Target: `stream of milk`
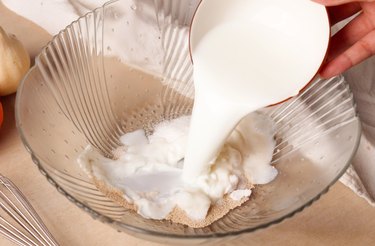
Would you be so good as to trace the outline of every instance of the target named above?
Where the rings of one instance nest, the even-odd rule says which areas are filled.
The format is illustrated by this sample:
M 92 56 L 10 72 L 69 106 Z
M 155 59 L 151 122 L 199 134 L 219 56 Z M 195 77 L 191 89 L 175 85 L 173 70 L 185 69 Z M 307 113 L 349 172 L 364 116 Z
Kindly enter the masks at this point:
M 241 13 L 207 31 L 198 40 L 193 37 L 192 52 L 194 67 L 195 100 L 192 117 L 183 117 L 170 121 L 165 121 L 155 127 L 153 134 L 147 137 L 143 129 L 126 134 L 121 140 L 126 148 L 117 151 L 118 159 L 110 160 L 103 157 L 90 147 L 79 158 L 80 165 L 92 176 L 123 192 L 126 202 L 135 205 L 137 212 L 146 218 L 161 219 L 167 218 L 176 206 L 183 210 L 191 220 L 204 220 L 210 208 L 226 196 L 238 201 L 251 195 L 249 184 L 265 184 L 273 180 L 277 174 L 276 169 L 270 165 L 275 144 L 273 137 L 273 125 L 269 118 L 259 113 L 251 113 L 258 109 L 283 100 L 298 93 L 301 88 L 312 78 L 319 67 L 324 56 L 321 52 L 326 43 L 316 44 L 314 38 L 321 30 L 312 29 L 305 35 L 300 35 L 300 31 L 305 29 L 304 23 L 298 23 L 280 8 L 275 8 L 277 1 L 267 1 L 262 6 L 263 1 L 234 1 Z M 254 3 L 259 4 L 258 9 L 254 7 Z

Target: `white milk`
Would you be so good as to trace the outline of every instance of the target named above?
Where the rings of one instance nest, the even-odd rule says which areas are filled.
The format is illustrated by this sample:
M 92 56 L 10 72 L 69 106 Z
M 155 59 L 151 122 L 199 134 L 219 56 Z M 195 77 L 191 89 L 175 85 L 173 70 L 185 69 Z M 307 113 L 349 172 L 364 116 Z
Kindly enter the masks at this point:
M 295 95 L 311 80 L 323 61 L 329 38 L 329 25 L 325 9 L 321 6 L 308 0 L 287 0 L 283 1 L 271 0 L 258 1 L 240 0 L 231 1 L 223 0 L 205 0 L 201 5 L 193 22 L 191 35 L 192 57 L 194 62 L 195 100 L 187 150 L 184 167 L 184 177 L 185 181 L 194 183 L 196 178 L 203 174 L 208 173 L 213 162 L 227 137 L 242 118 L 249 113 L 261 108 L 284 100 L 291 96 Z M 325 17 L 318 20 L 319 15 Z
M 182 178 L 183 170 L 180 162 L 184 157 L 186 148 L 190 122 L 190 117 L 186 116 L 169 121 L 165 121 L 155 126 L 154 133 L 148 137 L 143 129 L 128 133 L 120 139 L 126 148 L 120 148 L 115 152 L 118 158 L 114 160 L 105 158 L 92 147 L 88 147 L 78 158 L 78 162 L 88 175 L 104 182 L 107 186 L 121 191 L 125 200 L 130 204 L 134 204 L 139 214 L 146 218 L 159 219 L 166 219 L 176 206 L 183 210 L 190 219 L 200 221 L 205 219 L 211 206 L 215 204 L 227 195 L 234 201 L 240 201 L 249 197 L 252 189 L 246 184 L 267 184 L 277 176 L 277 170 L 270 164 L 275 143 L 273 136 L 273 123 L 265 115 L 254 113 L 245 118 L 236 128 L 227 140 L 210 173 L 199 176 L 194 184 L 185 183 Z
M 104 182 L 110 187 L 121 191 L 126 202 L 135 205 L 137 212 L 146 218 L 163 219 L 168 217 L 175 207 L 182 209 L 191 220 L 205 220 L 211 206 L 217 205 L 226 196 L 238 201 L 250 197 L 251 189 L 248 184 L 265 184 L 273 180 L 277 174 L 277 170 L 270 164 L 275 143 L 273 136 L 273 124 L 267 116 L 255 113 L 243 118 L 249 113 L 273 103 L 279 102 L 297 93 L 314 75 L 323 59 L 329 36 L 329 26 L 325 9 L 308 0 L 203 0 L 200 9 L 204 8 L 204 3 L 213 3 L 215 8 L 208 9 L 210 26 L 203 22 L 199 22 L 199 11 L 195 19 L 202 25 L 193 26 L 191 42 L 194 62 L 194 74 L 196 94 L 192 118 L 184 117 L 158 124 L 150 137 L 142 129 L 128 134 L 120 138 L 125 147 L 117 150 L 118 160 L 106 159 L 89 146 L 77 160 L 90 176 Z M 316 8 L 316 13 L 312 11 L 302 12 L 306 6 Z M 222 14 L 217 22 L 212 14 Z M 325 26 L 328 30 L 316 27 L 316 22 L 318 27 Z M 299 21 L 291 17 L 292 12 Z
M 229 210 L 245 202 L 250 197 L 252 185 L 269 183 L 277 176 L 277 170 L 270 164 L 275 144 L 273 123 L 270 118 L 260 113 L 254 113 L 243 119 L 227 140 L 210 172 L 199 176 L 194 184 L 184 182 L 182 177 L 183 171 L 183 160 L 186 152 L 191 116 L 183 116 L 176 119 L 163 121 L 153 127 L 152 134 L 148 125 L 147 132 L 143 129 L 139 129 L 124 135 L 119 139 L 123 145 L 114 151 L 115 159 L 108 159 L 95 149 L 89 146 L 78 158 L 78 162 L 91 178 L 102 182 L 109 189 L 115 191 L 113 198 L 118 196 L 117 190 L 121 192 L 122 196 L 121 204 L 134 205 L 134 209 L 145 218 L 160 219 L 170 218 L 176 206 L 185 213 L 188 219 L 201 222 L 197 224 L 184 221 L 176 221 L 195 227 L 200 227 L 209 224 L 225 215 Z M 158 92 L 164 87 L 159 78 L 145 72 L 125 66 L 114 59 L 109 59 L 109 63 L 115 77 L 124 77 L 133 83 L 137 83 L 139 91 L 146 87 L 150 89 L 146 105 L 152 105 L 154 101 L 158 102 L 159 96 Z M 127 95 L 128 99 L 127 103 L 130 108 L 126 111 L 129 119 L 136 121 L 133 116 L 137 116 L 141 113 L 152 122 L 158 122 L 163 115 L 163 111 L 157 112 L 151 112 L 152 108 L 145 111 L 143 99 Z M 143 119 L 135 124 L 140 126 Z M 210 215 L 208 211 L 216 211 Z M 208 215 L 209 220 L 205 220 Z M 229 199 L 233 200 L 226 203 Z

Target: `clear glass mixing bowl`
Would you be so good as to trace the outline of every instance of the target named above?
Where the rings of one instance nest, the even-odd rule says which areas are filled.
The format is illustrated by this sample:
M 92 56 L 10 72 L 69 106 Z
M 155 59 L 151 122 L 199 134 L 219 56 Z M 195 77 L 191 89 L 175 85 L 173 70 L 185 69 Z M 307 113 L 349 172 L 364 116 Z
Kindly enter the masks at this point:
M 117 229 L 145 239 L 171 243 L 197 243 L 212 242 L 223 237 L 227 238 L 269 226 L 293 215 L 319 198 L 346 170 L 357 148 L 360 136 L 360 125 L 350 90 L 343 77 L 326 80 L 316 80 L 300 95 L 282 104 L 262 110 L 273 118 L 277 127 L 277 146 L 274 153 L 273 163 L 279 171 L 277 178 L 270 184 L 257 186 L 248 202 L 230 213 L 222 219 L 205 228 L 195 229 L 165 221 L 146 220 L 135 213 L 119 206 L 101 193 L 77 164 L 76 159 L 89 143 L 111 158 L 111 151 L 119 145 L 119 136 L 135 129 L 152 127 L 152 123 L 191 113 L 194 91 L 192 76 L 193 68 L 190 60 L 188 38 L 190 22 L 199 1 L 147 0 L 132 1 L 125 0 L 111 2 L 81 18 L 54 37 L 37 58 L 34 66 L 21 84 L 17 96 L 16 111 L 17 123 L 23 142 L 44 176 L 66 197 L 95 218 L 109 223 Z

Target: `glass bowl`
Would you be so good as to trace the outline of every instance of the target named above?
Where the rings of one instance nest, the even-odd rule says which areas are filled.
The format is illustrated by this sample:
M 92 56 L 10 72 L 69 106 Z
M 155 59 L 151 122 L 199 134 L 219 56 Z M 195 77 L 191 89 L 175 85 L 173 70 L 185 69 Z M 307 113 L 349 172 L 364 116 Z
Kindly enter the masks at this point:
M 275 121 L 277 145 L 274 152 L 273 163 L 279 171 L 277 178 L 270 184 L 257 186 L 248 202 L 234 210 L 220 220 L 205 228 L 195 229 L 165 221 L 147 220 L 115 203 L 101 193 L 78 165 L 77 158 L 89 143 L 110 158 L 112 150 L 119 146 L 119 138 L 122 134 L 136 129 L 150 127 L 151 123 L 191 113 L 194 96 L 192 75 L 193 69 L 189 54 L 188 34 L 190 22 L 199 1 L 146 1 L 135 1 L 125 0 L 111 2 L 79 19 L 55 36 L 36 59 L 35 64 L 20 85 L 16 103 L 16 113 L 17 125 L 24 144 L 43 175 L 66 197 L 95 218 L 110 224 L 118 230 L 150 240 L 171 243 L 205 243 L 228 238 L 269 226 L 292 216 L 317 200 L 346 170 L 358 146 L 360 135 L 360 126 L 351 92 L 343 76 L 327 80 L 316 79 L 297 97 L 275 106 L 261 109 Z

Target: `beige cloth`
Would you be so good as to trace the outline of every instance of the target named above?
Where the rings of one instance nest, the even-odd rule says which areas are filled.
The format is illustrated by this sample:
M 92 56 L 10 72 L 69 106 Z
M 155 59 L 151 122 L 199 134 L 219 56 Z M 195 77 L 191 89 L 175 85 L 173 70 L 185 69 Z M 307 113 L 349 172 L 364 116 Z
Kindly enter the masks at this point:
M 363 129 L 363 136 L 357 154 L 354 159 L 350 168 L 343 176 L 340 181 L 349 187 L 357 194 L 365 199 L 375 207 L 375 82 L 375 56 L 344 74 L 350 84 L 356 100 L 360 117 L 362 121 Z M 102 5 L 107 0 L 0 0 L 10 9 L 22 16 L 29 19 L 45 29 L 51 34 L 55 34 L 83 14 L 93 9 Z M 346 22 L 343 22 L 334 27 L 334 32 L 344 26 Z
M 350 85 L 354 95 L 362 125 L 362 137 L 358 151 L 353 160 L 352 165 L 346 174 L 341 179 L 342 182 L 349 187 L 359 195 L 367 200 L 371 204 L 375 207 L 375 80 L 375 57 L 374 57 L 355 67 L 346 73 L 345 76 Z

